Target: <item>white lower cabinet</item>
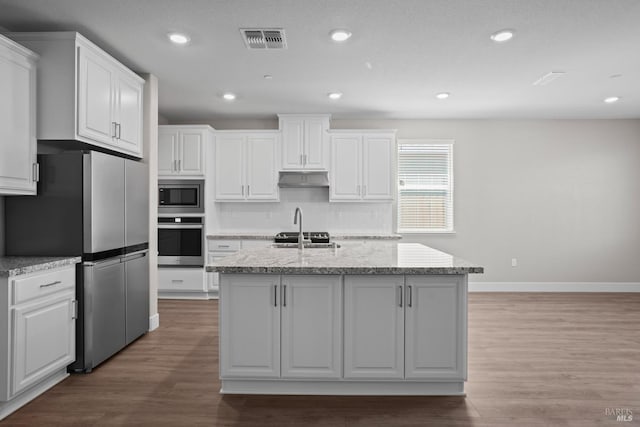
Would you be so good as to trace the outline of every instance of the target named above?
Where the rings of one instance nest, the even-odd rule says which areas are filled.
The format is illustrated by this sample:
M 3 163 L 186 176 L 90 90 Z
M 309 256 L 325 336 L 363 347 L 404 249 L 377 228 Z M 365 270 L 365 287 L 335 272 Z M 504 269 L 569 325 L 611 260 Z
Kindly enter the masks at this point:
M 345 276 L 345 378 L 377 379 L 383 378 L 430 379 L 466 379 L 466 285 L 461 276 L 405 276 L 370 276 Z
M 370 276 L 345 276 L 345 287 L 344 374 L 345 378 L 369 379 L 374 378 L 393 378 L 400 379 L 404 377 L 404 308 L 401 300 L 404 284 L 404 276 Z
M 303 275 L 221 274 L 220 315 L 220 370 L 224 389 L 236 392 L 333 394 L 461 394 L 466 377 L 467 303 L 467 275 Z M 267 383 L 252 380 L 273 380 Z
M 0 408 L 0 420 L 67 376 L 66 367 L 75 360 L 75 328 L 77 313 L 77 307 L 75 297 L 75 264 L 64 267 L 0 279 L 0 302 L 2 314 L 0 318 L 0 341 L 4 342 L 0 355 Z
M 184 268 L 160 267 L 158 270 L 158 291 L 162 293 L 176 293 L 176 297 L 180 293 L 192 293 L 196 292 L 201 294 L 205 293 L 204 268 Z
M 257 275 L 239 274 L 237 275 L 225 275 L 221 283 L 220 326 L 220 374 L 222 378 L 244 377 L 249 378 L 280 378 L 280 299 L 279 294 L 280 275 Z
M 466 282 L 462 276 L 406 276 L 405 329 L 405 378 L 450 379 L 466 379 L 466 351 L 467 299 Z
M 224 275 L 221 281 L 220 330 L 220 361 L 222 378 L 340 378 L 342 353 L 341 338 L 341 277 L 329 275 L 313 276 L 292 276 L 236 274 Z
M 14 395 L 59 369 L 65 367 L 75 360 L 75 308 L 74 295 L 66 294 L 59 297 L 48 299 L 38 304 L 20 306 L 13 309 L 14 334 L 12 344 L 14 350 L 12 391 Z
M 281 377 L 286 378 L 341 378 L 342 347 L 341 343 L 342 327 L 341 305 L 342 295 L 341 277 L 329 275 L 304 276 L 286 275 L 281 278 L 282 293 L 281 312 Z

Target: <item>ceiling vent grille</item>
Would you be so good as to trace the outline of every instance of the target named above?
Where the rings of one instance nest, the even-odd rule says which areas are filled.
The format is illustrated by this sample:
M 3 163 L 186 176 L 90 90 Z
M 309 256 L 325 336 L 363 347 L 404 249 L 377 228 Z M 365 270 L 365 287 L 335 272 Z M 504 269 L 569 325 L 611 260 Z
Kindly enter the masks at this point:
M 245 43 L 248 49 L 286 49 L 287 47 L 284 29 L 280 28 L 258 29 L 252 28 L 250 29 L 240 29 Z

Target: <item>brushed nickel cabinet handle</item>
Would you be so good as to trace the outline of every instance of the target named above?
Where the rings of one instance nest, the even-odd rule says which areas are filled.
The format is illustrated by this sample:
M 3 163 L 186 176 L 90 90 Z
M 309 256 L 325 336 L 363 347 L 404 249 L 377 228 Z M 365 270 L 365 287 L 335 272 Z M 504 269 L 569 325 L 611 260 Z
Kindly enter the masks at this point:
M 282 306 L 285 307 L 286 307 L 286 285 L 283 285 L 283 289 Z
M 412 287 L 410 284 L 408 287 L 408 298 L 407 305 L 408 307 L 412 307 Z
M 60 281 L 55 281 L 53 282 L 41 285 L 40 284 L 40 288 L 44 288 L 52 286 L 63 283 Z
M 400 285 L 396 288 L 398 288 L 399 304 L 399 307 L 403 307 L 403 298 L 402 285 Z
M 275 285 L 273 286 L 274 290 L 274 307 L 277 307 L 277 285 Z
M 116 122 L 112 122 L 112 133 L 111 137 L 114 138 L 116 138 L 117 134 L 117 124 Z

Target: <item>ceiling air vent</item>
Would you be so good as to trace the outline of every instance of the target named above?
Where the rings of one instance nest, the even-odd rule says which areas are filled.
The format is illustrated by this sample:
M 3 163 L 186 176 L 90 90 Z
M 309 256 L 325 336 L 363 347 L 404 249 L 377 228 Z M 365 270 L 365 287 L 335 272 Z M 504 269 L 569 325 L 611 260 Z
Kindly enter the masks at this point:
M 240 29 L 245 43 L 248 49 L 286 49 L 287 47 L 284 29 L 280 28 L 258 29 L 253 28 L 251 29 Z

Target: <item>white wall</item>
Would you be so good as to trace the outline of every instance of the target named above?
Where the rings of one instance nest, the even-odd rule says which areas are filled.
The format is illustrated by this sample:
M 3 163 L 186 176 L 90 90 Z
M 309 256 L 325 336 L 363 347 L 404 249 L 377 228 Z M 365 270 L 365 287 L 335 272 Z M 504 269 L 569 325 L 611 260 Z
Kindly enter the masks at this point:
M 157 166 L 158 162 L 157 153 L 158 118 L 158 81 L 157 77 L 151 74 L 141 75 L 145 80 L 144 94 L 143 123 L 144 128 L 143 153 L 143 159 L 141 160 L 149 165 L 149 258 L 150 300 L 149 313 L 151 320 L 151 328 L 156 327 L 159 323 L 157 296 L 157 283 L 158 279 L 157 270 L 157 236 Z
M 404 241 L 417 241 L 485 266 L 485 274 L 472 276 L 473 282 L 610 283 L 640 283 L 640 120 L 399 120 L 333 119 L 331 129 L 367 128 L 398 129 L 397 138 L 451 138 L 455 140 L 454 156 L 455 180 L 455 235 L 403 235 Z M 238 217 L 233 217 L 231 204 L 221 209 L 218 224 L 223 227 L 263 227 L 267 219 L 280 226 L 286 225 L 295 203 L 300 203 L 305 211 L 317 212 L 327 218 L 326 230 L 338 230 L 361 226 L 357 214 L 337 216 L 328 202 L 315 197 L 311 200 L 295 200 L 292 196 L 283 198 L 284 203 L 261 207 L 244 205 L 238 209 Z M 217 129 L 231 129 L 238 121 L 220 120 L 209 123 Z M 263 120 L 265 128 L 273 126 L 274 120 Z M 253 120 L 251 128 L 259 128 L 261 123 Z M 517 259 L 517 267 L 511 267 L 512 257 Z M 364 228 L 375 225 L 374 220 Z M 374 215 L 385 215 L 380 211 Z
M 485 266 L 485 275 L 471 277 L 473 281 L 504 282 L 640 282 L 640 120 L 531 120 L 527 121 L 481 120 L 336 121 L 331 122 L 333 128 L 369 127 L 398 128 L 398 138 L 455 138 L 454 158 L 455 178 L 455 235 L 438 235 L 404 236 L 405 241 L 418 241 Z M 511 258 L 517 258 L 518 267 L 511 267 Z

